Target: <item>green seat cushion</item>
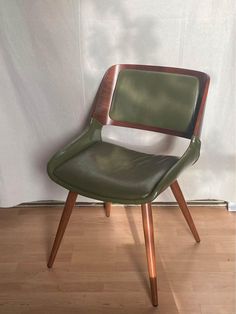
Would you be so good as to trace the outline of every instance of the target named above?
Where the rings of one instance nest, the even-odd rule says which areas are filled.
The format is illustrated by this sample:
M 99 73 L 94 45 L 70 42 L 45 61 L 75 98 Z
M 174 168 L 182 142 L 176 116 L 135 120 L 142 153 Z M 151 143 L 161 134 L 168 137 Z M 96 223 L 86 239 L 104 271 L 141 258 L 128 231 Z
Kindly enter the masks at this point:
M 61 183 L 61 185 L 70 186 L 72 190 L 76 191 L 82 195 L 89 196 L 93 195 L 96 199 L 110 198 L 118 200 L 139 200 L 144 198 L 152 192 L 154 188 L 171 167 L 180 159 L 174 156 L 159 156 L 138 152 L 109 143 L 99 141 L 93 144 L 75 156 L 65 161 L 60 165 L 54 169 L 54 175 Z

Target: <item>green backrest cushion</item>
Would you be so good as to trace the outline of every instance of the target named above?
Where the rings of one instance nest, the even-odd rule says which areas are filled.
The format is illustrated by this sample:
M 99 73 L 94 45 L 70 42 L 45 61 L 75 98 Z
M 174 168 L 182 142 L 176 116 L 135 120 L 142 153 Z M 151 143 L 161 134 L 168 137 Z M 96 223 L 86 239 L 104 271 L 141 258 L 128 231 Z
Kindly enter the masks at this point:
M 181 74 L 157 72 L 138 70 L 121 70 L 118 77 L 109 114 L 112 119 L 118 121 L 134 123 L 150 126 L 169 129 L 181 132 L 188 132 L 195 109 L 198 95 L 199 85 L 199 80 L 195 77 Z

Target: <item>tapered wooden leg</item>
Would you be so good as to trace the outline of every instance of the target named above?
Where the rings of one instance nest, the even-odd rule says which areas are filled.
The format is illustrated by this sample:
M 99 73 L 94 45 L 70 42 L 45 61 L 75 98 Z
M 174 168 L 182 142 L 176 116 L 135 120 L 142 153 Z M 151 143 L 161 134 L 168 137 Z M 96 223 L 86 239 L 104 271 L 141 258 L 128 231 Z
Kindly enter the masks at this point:
M 75 204 L 76 200 L 78 194 L 70 191 L 67 197 L 67 198 L 63 211 L 54 242 L 52 250 L 50 256 L 47 266 L 50 268 L 52 267 L 58 250 L 60 245 L 66 228 L 69 221 L 70 215 L 71 217 L 72 210 Z
M 152 302 L 153 306 L 157 306 L 158 304 L 157 279 L 156 266 L 155 247 L 154 242 L 153 219 L 152 216 L 152 210 L 151 203 L 141 204 L 142 211 L 142 215 L 144 234 L 146 250 L 147 259 L 148 267 L 150 282 L 151 292 Z
M 104 203 L 105 212 L 107 217 L 110 217 L 110 215 L 112 203 L 108 202 Z
M 200 242 L 200 238 L 192 218 L 186 202 L 185 200 L 182 192 L 177 181 L 177 179 L 175 182 L 170 185 L 171 189 L 177 201 L 182 212 L 191 231 L 196 241 L 196 242 Z

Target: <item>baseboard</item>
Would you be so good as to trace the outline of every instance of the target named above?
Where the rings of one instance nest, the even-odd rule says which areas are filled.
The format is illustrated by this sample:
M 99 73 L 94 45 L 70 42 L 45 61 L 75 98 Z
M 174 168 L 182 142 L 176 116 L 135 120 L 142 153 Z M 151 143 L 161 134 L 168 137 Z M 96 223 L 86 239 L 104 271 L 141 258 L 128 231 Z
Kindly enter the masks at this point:
M 210 206 L 214 207 L 218 206 L 225 207 L 230 211 L 236 211 L 236 204 L 231 202 L 228 202 L 220 200 L 191 200 L 187 202 L 189 207 L 194 206 L 194 207 L 199 206 Z M 45 206 L 49 207 L 62 206 L 64 205 L 64 202 L 58 201 L 36 201 L 38 202 L 23 203 L 17 206 L 18 207 L 41 207 Z M 76 202 L 76 206 L 103 206 L 103 202 Z M 170 207 L 171 206 L 178 206 L 177 202 L 154 202 L 151 204 L 164 207 L 166 206 Z M 119 204 L 113 204 L 113 206 L 119 206 Z M 233 204 L 234 206 L 229 207 L 229 204 Z M 131 204 L 127 206 L 136 206 L 138 205 L 133 205 Z

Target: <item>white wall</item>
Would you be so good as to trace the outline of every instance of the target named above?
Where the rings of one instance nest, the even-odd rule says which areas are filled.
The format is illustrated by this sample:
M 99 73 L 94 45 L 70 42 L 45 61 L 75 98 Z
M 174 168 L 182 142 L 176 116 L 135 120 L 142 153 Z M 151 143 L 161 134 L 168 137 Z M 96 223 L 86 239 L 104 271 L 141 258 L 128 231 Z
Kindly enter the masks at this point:
M 117 63 L 137 63 L 173 66 L 194 69 L 207 72 L 211 77 L 211 82 L 205 115 L 202 137 L 202 154 L 197 164 L 182 175 L 180 180 L 187 199 L 217 199 L 236 201 L 236 129 L 235 125 L 236 111 L 236 65 L 235 61 L 236 9 L 234 1 L 186 0 L 165 1 L 161 0 L 118 0 L 69 0 L 0 0 L 0 104 L 1 108 L 0 121 L 1 143 L 0 150 L 0 206 L 11 206 L 22 202 L 53 199 L 65 200 L 66 191 L 49 180 L 46 173 L 46 163 L 52 154 L 80 132 L 85 124 L 95 92 L 103 74 L 110 65 Z M 149 147 L 157 140 L 151 135 L 141 135 L 141 143 Z M 167 191 L 159 200 L 173 200 Z M 182 145 L 179 141 L 172 146 L 179 150 Z M 105 130 L 104 137 L 108 134 Z

